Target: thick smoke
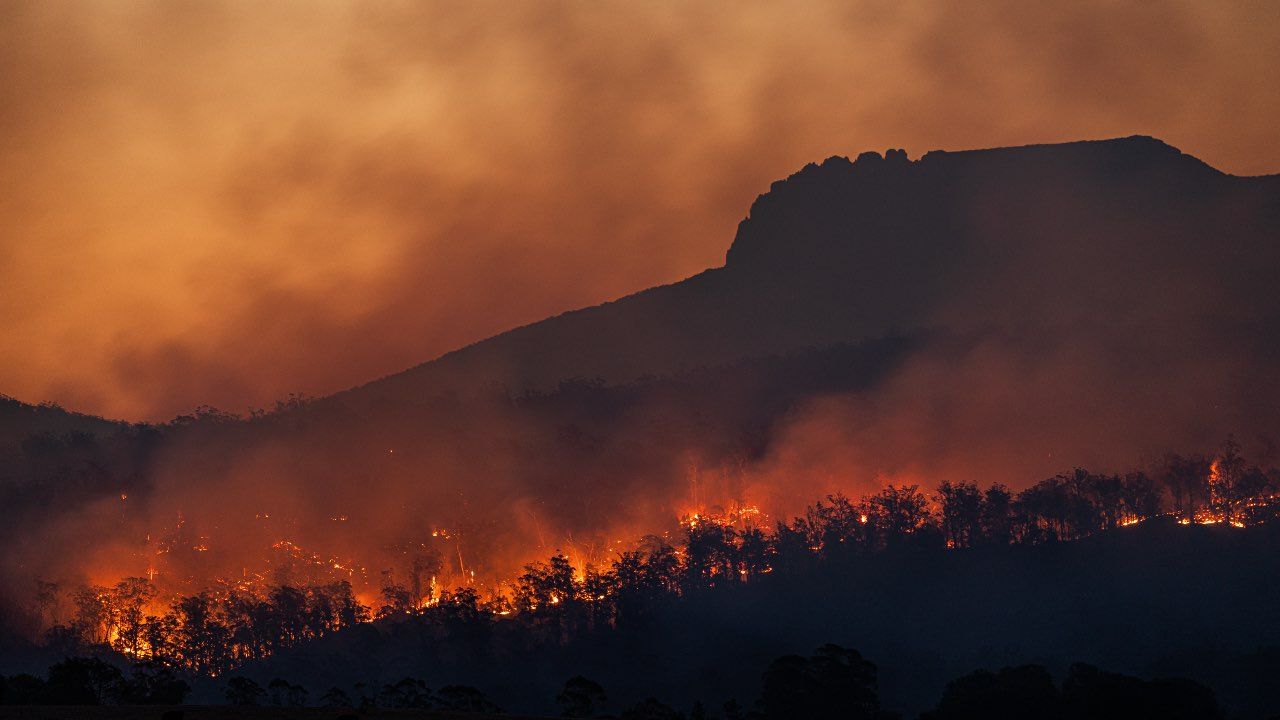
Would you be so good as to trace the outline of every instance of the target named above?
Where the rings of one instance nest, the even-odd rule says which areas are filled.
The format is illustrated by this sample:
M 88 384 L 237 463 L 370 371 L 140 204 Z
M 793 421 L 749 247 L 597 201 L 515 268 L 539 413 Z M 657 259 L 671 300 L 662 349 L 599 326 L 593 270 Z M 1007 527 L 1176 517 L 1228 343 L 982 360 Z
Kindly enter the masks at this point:
M 1274 170 L 1278 10 L 1266 3 L 1080 3 L 1051 8 L 1016 2 L 899 4 L 868 1 L 777 6 L 733 3 L 378 3 L 316 8 L 313 3 L 5 3 L 0 42 L 0 287 L 0 385 L 5 393 L 117 417 L 163 420 L 202 403 L 240 410 L 301 391 L 317 396 L 384 375 L 502 329 L 689 274 L 716 263 L 744 207 L 767 183 L 811 159 L 871 147 L 982 147 L 1146 132 L 1191 149 L 1222 168 L 1245 174 Z

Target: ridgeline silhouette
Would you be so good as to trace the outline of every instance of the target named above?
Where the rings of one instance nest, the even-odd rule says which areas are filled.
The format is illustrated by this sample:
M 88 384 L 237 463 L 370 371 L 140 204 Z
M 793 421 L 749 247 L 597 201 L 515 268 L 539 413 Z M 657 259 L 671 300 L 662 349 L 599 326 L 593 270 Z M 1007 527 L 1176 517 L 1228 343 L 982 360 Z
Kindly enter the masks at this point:
M 592 308 L 570 312 L 496 336 L 417 367 L 336 396 L 344 403 L 363 408 L 485 383 L 546 390 L 567 377 L 600 378 L 611 384 L 698 367 L 938 326 L 960 331 L 1001 321 L 1003 315 L 1074 305 L 1087 295 L 1119 311 L 1134 301 L 1176 323 L 1180 309 L 1168 299 L 1222 282 L 1213 269 L 1232 270 L 1229 288 L 1242 308 L 1262 309 L 1261 300 L 1277 298 L 1270 276 L 1280 258 L 1274 239 L 1280 225 L 1280 176 L 1244 178 L 1227 175 L 1151 137 L 961 152 L 930 152 L 913 163 L 902 150 L 826 159 L 778 182 L 755 201 L 729 249 L 725 266 Z M 1013 307 L 1028 285 L 1037 285 L 1046 293 L 1031 307 Z M 1199 278 L 1185 286 L 1168 274 L 1180 269 Z M 1044 317 L 1013 316 L 1014 320 L 1047 322 L 1062 313 L 1049 311 Z M 1019 285 L 984 288 L 995 280 L 1010 280 L 1018 276 Z M 1242 316 L 1275 322 L 1273 312 Z

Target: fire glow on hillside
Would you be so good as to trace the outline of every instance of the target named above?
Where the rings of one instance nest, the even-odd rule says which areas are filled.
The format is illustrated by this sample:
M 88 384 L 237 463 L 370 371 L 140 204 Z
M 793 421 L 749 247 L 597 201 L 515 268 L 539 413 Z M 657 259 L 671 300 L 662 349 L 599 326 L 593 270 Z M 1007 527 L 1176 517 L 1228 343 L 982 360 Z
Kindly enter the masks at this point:
M 584 613 L 592 624 L 612 623 L 634 594 L 677 594 L 756 581 L 812 559 L 876 552 L 901 544 L 940 544 L 955 551 L 989 544 L 1036 543 L 1078 539 L 1113 528 L 1129 528 L 1160 517 L 1185 525 L 1225 525 L 1238 528 L 1269 522 L 1280 508 L 1280 472 L 1248 467 L 1233 443 L 1211 460 L 1171 456 L 1155 480 L 1142 473 L 1112 476 L 1076 472 L 1046 480 L 1016 495 L 998 485 L 981 492 L 975 485 L 943 483 L 936 494 L 926 495 L 916 486 L 892 486 L 856 501 L 836 493 L 787 522 L 777 522 L 756 504 L 741 502 L 690 508 L 667 530 L 626 540 L 615 530 L 613 540 L 587 543 L 566 537 L 546 562 L 533 553 L 519 558 L 523 572 L 503 576 L 491 558 L 466 556 L 468 534 L 455 528 L 431 527 L 420 540 L 389 547 L 379 558 L 355 558 L 319 551 L 277 534 L 294 523 L 261 511 L 254 518 L 267 538 L 257 556 L 222 557 L 215 529 L 197 532 L 184 516 L 164 532 L 147 536 L 118 567 L 98 569 L 91 584 L 75 589 L 41 580 L 35 606 L 49 637 L 107 646 L 136 659 L 176 664 L 192 672 L 215 675 L 293 644 L 372 620 L 434 613 L 534 620 L 549 613 Z M 348 515 L 333 515 L 330 523 L 358 532 Z M 229 576 L 215 572 L 234 560 L 240 572 Z

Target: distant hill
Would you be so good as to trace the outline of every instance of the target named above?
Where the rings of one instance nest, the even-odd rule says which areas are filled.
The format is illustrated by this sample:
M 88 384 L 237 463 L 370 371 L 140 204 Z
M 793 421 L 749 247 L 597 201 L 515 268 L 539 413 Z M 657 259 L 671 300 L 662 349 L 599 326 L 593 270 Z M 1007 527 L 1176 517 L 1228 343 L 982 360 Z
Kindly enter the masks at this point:
M 724 265 L 679 282 L 518 328 L 336 396 L 344 405 L 365 408 L 453 389 L 500 383 L 515 389 L 547 387 L 566 377 L 598 377 L 610 383 L 700 366 L 937 326 L 959 329 L 1006 324 L 1048 323 L 1090 317 L 1094 323 L 1181 322 L 1230 302 L 1232 320 L 1275 321 L 1275 271 L 1280 268 L 1280 177 L 1243 178 L 1226 175 L 1156 139 L 1135 138 L 962 152 L 931 152 L 912 162 L 901 150 L 811 164 L 759 196 L 740 225 Z
M 48 433 L 59 435 L 71 433 L 108 434 L 130 424 L 66 410 L 59 406 L 50 404 L 32 405 L 0 394 L 0 445 L 17 442 L 32 434 Z
M 1252 347 L 1273 355 L 1280 346 L 1280 286 L 1280 176 L 1230 176 L 1152 137 L 1136 137 L 959 152 L 933 151 L 912 162 L 903 150 L 828 158 L 777 182 L 755 200 L 727 252 L 725 265 L 676 282 L 516 328 L 414 367 L 323 399 L 318 405 L 337 405 L 360 414 L 449 393 L 504 387 L 514 392 L 551 390 L 563 379 L 588 378 L 611 384 L 829 345 L 939 329 L 954 332 L 1089 322 L 1094 330 L 1142 328 L 1188 336 L 1184 331 L 1219 322 L 1221 330 L 1249 328 Z M 0 432 L 59 427 L 109 428 L 107 421 L 4 399 L 0 401 Z

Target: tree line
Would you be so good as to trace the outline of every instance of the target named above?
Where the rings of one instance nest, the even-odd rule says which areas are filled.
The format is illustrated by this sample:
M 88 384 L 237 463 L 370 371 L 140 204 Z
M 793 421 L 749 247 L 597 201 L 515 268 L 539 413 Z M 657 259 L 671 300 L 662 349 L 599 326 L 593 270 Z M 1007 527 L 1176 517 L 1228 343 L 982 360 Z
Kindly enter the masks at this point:
M 920 715 L 920 720 L 1129 720 L 1134 717 L 1173 720 L 1210 720 L 1222 716 L 1215 695 L 1209 688 L 1185 678 L 1144 679 L 1105 671 L 1091 665 L 1076 662 L 1058 685 L 1045 667 L 1037 665 L 1008 666 L 997 671 L 979 670 L 949 682 L 936 705 Z M 880 707 L 876 666 L 855 650 L 828 643 L 807 656 L 787 654 L 772 661 L 761 675 L 758 696 L 748 709 L 732 698 L 714 709 L 696 700 L 686 713 L 651 696 L 631 705 L 616 716 L 622 720 L 836 720 L 897 720 L 901 714 Z M 54 704 L 59 705 L 178 705 L 184 700 L 190 688 L 164 668 L 140 665 L 129 678 L 103 660 L 80 656 L 50 666 L 46 679 L 24 674 L 0 679 L 0 705 Z M 503 713 L 479 688 L 451 684 L 433 692 L 423 681 L 410 677 L 377 688 L 359 682 L 350 693 L 338 687 L 331 687 L 313 703 L 306 688 L 276 677 L 264 688 L 250 678 L 235 676 L 224 681 L 224 697 L 229 705 L 246 706 L 421 709 L 491 715 Z M 562 718 L 611 718 L 608 694 L 599 683 L 580 675 L 569 678 L 554 699 Z
M 145 578 L 126 578 L 113 587 L 85 587 L 73 593 L 74 617 L 46 632 L 46 642 L 69 655 L 82 651 L 112 651 L 127 660 L 204 676 L 220 676 L 287 648 L 370 621 L 412 617 L 433 629 L 437 637 L 465 644 L 560 644 L 585 631 L 643 625 L 653 608 L 699 592 L 809 572 L 879 553 L 907 549 L 926 551 L 1069 541 L 1161 516 L 1168 522 L 1251 524 L 1266 522 L 1276 514 L 1280 472 L 1246 463 L 1234 441 L 1214 456 L 1168 456 L 1153 473 L 1098 474 L 1079 469 L 1044 480 L 1016 494 L 998 483 L 981 490 L 976 484 L 944 482 L 931 497 L 915 485 L 890 486 L 856 501 L 839 493 L 824 498 L 793 519 L 766 527 L 751 515 L 698 515 L 684 518 L 677 537 L 648 536 L 605 566 L 576 567 L 562 552 L 526 566 L 508 593 L 482 595 L 472 586 L 438 594 L 420 582 L 408 587 L 388 581 L 376 606 L 362 604 L 347 581 L 298 587 L 223 587 L 178 598 L 161 611 L 155 611 L 156 587 Z M 42 603 L 51 603 L 57 588 L 43 583 L 37 591 Z

